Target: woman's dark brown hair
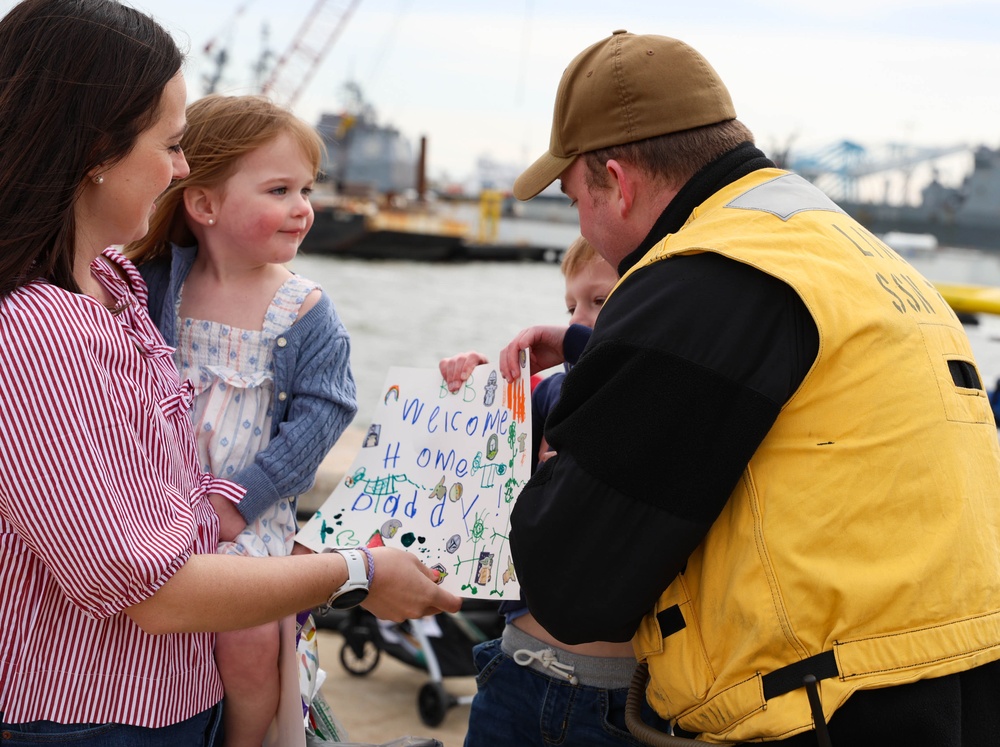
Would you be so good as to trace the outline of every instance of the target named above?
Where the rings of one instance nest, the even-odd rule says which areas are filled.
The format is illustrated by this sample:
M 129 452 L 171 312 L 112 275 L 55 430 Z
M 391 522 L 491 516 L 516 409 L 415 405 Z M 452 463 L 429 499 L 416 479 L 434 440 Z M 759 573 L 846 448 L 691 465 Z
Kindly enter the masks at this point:
M 183 57 L 169 34 L 149 16 L 113 0 L 22 0 L 0 22 L 0 298 L 35 278 L 43 278 L 67 290 L 80 291 L 73 277 L 75 249 L 74 203 L 88 174 L 98 166 L 110 166 L 127 156 L 139 135 L 155 121 L 163 89 L 180 69 Z

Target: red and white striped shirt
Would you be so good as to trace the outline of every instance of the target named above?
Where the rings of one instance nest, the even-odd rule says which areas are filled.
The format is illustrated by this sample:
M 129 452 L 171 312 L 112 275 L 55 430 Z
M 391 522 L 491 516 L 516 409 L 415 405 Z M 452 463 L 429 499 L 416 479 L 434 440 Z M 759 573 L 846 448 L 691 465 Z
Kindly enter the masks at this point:
M 146 286 L 133 265 L 111 248 L 92 264 L 92 272 L 119 304 L 114 315 L 95 300 L 37 280 L 0 300 L 0 709 L 7 724 L 46 719 L 64 723 L 120 723 L 156 728 L 183 720 L 218 703 L 224 693 L 213 658 L 214 634 L 147 635 L 122 610 L 154 594 L 193 553 L 213 553 L 219 526 L 206 494 L 213 491 L 238 500 L 244 488 L 201 473 L 187 410 L 191 402 L 189 385 L 181 386 L 170 353 L 146 311 Z M 110 263 L 128 276 L 131 289 Z

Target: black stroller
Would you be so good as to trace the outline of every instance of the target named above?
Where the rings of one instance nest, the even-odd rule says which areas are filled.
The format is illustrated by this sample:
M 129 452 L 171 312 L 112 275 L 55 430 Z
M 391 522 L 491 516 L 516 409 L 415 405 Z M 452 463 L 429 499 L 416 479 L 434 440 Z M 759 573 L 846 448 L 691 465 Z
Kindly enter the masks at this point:
M 471 696 L 456 697 L 445 690 L 442 681 L 444 677 L 474 676 L 476 672 L 472 651 L 474 644 L 501 636 L 505 619 L 498 613 L 499 602 L 465 599 L 458 613 L 438 613 L 433 619 L 440 631 L 440 635 L 428 635 L 423 622 L 410 620 L 397 624 L 380 620 L 359 606 L 349 610 L 332 626 L 328 620 L 321 621 L 324 627 L 334 627 L 344 638 L 339 656 L 344 669 L 353 676 L 366 676 L 377 666 L 383 651 L 403 663 L 428 672 L 430 680 L 419 690 L 417 702 L 419 716 L 424 724 L 432 727 L 441 724 L 451 706 L 471 703 Z

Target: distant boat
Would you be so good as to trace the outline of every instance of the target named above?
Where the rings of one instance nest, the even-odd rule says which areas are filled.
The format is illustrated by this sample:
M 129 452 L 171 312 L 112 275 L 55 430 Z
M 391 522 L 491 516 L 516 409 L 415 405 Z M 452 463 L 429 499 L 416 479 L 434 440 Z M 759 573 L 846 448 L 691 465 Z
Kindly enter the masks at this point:
M 935 251 L 939 245 L 937 237 L 932 234 L 915 234 L 897 231 L 889 231 L 880 237 L 886 244 L 898 252 L 905 255 L 915 252 Z
M 328 178 L 312 194 L 315 222 L 300 246 L 303 253 L 380 260 L 445 261 L 491 260 L 559 261 L 564 247 L 515 242 L 501 242 L 472 231 L 471 224 L 440 208 L 426 188 L 426 138 L 421 138 L 417 156 L 397 129 L 377 124 L 372 107 L 363 101 L 358 85 L 349 82 L 345 87 L 355 101 L 344 114 L 323 114 L 317 128 L 326 145 L 327 154 L 322 167 Z M 495 193 L 494 221 L 501 219 L 499 193 Z M 480 224 L 486 211 L 482 206 Z
M 935 287 L 945 300 L 957 313 L 964 314 L 986 313 L 1000 315 L 1000 288 L 989 286 L 970 284 L 935 282 Z
M 560 192 L 550 193 L 544 192 L 527 201 L 519 201 L 511 195 L 507 195 L 503 201 L 503 213 L 505 217 L 547 221 L 573 224 L 577 224 L 579 220 L 577 210 L 568 197 Z
M 315 218 L 313 227 L 302 242 L 301 250 L 307 254 L 337 255 L 375 259 L 399 259 L 433 261 L 444 261 L 460 258 L 463 243 L 470 232 L 468 224 L 436 213 L 421 206 L 412 206 L 397 208 L 379 206 L 375 201 L 313 194 Z
M 313 227 L 302 242 L 301 252 L 309 254 L 379 260 L 434 261 L 535 261 L 555 263 L 560 261 L 566 244 L 547 242 L 544 237 L 536 236 L 532 242 L 516 237 L 501 238 L 484 236 L 482 223 L 476 232 L 472 227 L 474 221 L 466 220 L 459 214 L 476 215 L 482 213 L 475 203 L 398 203 L 394 205 L 380 205 L 375 202 L 318 192 L 313 195 L 315 218 Z
M 418 157 L 413 145 L 394 127 L 378 123 L 374 108 L 364 100 L 360 87 L 355 82 L 348 82 L 343 86 L 351 102 L 342 113 L 323 113 L 316 127 L 326 146 L 326 154 L 321 168 L 330 184 L 340 193 L 349 195 L 370 194 L 403 194 L 417 189 Z
M 352 81 L 343 86 L 352 102 L 342 114 L 323 114 L 317 128 L 327 148 L 322 168 L 328 182 L 313 193 L 314 225 L 302 244 L 303 253 L 356 256 L 374 259 L 448 260 L 455 256 L 468 233 L 467 224 L 436 214 L 425 201 L 425 180 L 424 165 L 426 142 L 421 138 L 419 154 L 415 154 L 412 145 L 396 128 L 379 124 L 372 106 L 364 100 L 360 87 Z
M 932 235 L 940 245 L 975 249 L 1000 250 L 1000 149 L 992 149 L 984 146 L 975 150 L 973 170 L 959 187 L 947 187 L 934 180 L 922 190 L 920 203 L 916 205 L 897 205 L 885 203 L 838 201 L 839 206 L 875 234 L 897 233 Z

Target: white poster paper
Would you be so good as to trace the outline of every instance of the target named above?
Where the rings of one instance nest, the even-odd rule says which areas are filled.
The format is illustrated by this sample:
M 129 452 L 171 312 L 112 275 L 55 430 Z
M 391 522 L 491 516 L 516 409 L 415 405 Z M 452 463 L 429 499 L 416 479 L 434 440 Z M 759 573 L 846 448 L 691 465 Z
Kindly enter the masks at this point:
M 457 393 L 449 393 L 437 369 L 391 367 L 361 449 L 347 474 L 295 539 L 316 552 L 325 548 L 383 544 L 416 553 L 423 563 L 441 572 L 441 586 L 462 597 L 496 600 L 519 598 L 519 587 L 509 548 L 510 512 L 531 471 L 530 392 L 526 353 L 522 352 L 521 378 L 509 385 L 494 364 L 479 365 Z

